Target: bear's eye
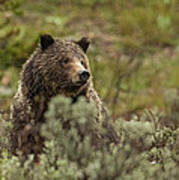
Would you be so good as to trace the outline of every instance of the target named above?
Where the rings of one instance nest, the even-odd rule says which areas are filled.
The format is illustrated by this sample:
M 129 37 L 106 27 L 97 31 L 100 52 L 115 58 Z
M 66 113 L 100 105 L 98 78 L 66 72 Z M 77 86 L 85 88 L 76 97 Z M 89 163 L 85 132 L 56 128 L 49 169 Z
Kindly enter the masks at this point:
M 84 63 L 85 62 L 81 61 L 81 64 L 84 65 Z
M 67 57 L 66 60 L 65 58 L 63 62 L 65 63 L 63 64 L 67 64 L 69 61 L 69 60 Z

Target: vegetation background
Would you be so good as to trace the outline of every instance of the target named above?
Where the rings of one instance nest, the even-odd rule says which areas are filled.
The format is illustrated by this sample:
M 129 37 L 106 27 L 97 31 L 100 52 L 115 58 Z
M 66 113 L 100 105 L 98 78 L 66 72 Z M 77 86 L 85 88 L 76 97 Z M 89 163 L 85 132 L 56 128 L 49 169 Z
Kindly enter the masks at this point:
M 41 166 L 31 172 L 35 177 L 29 175 L 29 179 L 40 179 L 37 175 L 41 170 L 43 174 L 50 174 L 50 176 L 42 176 L 41 179 L 80 179 L 78 178 L 94 179 L 178 179 L 179 175 L 177 171 L 179 167 L 179 63 L 179 0 L 130 0 L 132 1 L 107 0 L 0 0 L 0 108 L 1 120 L 4 113 L 8 111 L 14 95 L 16 91 L 19 78 L 19 73 L 23 64 L 34 50 L 39 42 L 39 35 L 45 33 L 49 33 L 57 37 L 79 39 L 86 34 L 93 40 L 88 55 L 94 78 L 95 87 L 111 112 L 112 122 L 116 124 L 118 133 L 124 132 L 121 136 L 120 146 L 112 147 L 113 151 L 102 150 L 98 155 L 89 147 L 85 150 L 92 153 L 81 155 L 86 163 L 81 163 L 80 158 L 76 160 L 70 156 L 59 155 L 60 163 L 56 166 L 60 175 L 55 170 L 51 174 L 46 172 L 53 163 L 46 162 L 48 158 L 43 158 L 48 167 Z M 19 179 L 27 179 L 25 175 L 29 169 L 29 164 L 25 169 L 18 167 L 18 161 L 15 157 L 8 159 L 8 155 L 3 153 L 1 167 L 2 175 L 1 179 L 11 179 L 15 174 L 19 173 Z M 3 131 L 9 127 L 1 125 L 0 132 L 2 137 L 7 133 Z M 51 135 L 53 142 L 49 145 L 51 150 L 54 149 L 55 138 Z M 17 164 L 15 172 L 9 168 L 13 163 Z M 143 152 L 149 161 L 147 165 L 143 160 Z M 53 115 L 49 114 L 50 120 L 55 119 Z M 59 100 L 59 102 L 67 103 L 68 100 Z M 6 141 L 4 137 L 1 141 L 2 145 Z M 97 170 L 93 169 L 90 163 L 94 165 Z M 59 147 L 67 147 L 63 143 Z M 79 149 L 73 149 L 75 154 Z M 81 109 L 77 110 L 82 113 Z M 118 149 L 113 152 L 116 147 Z

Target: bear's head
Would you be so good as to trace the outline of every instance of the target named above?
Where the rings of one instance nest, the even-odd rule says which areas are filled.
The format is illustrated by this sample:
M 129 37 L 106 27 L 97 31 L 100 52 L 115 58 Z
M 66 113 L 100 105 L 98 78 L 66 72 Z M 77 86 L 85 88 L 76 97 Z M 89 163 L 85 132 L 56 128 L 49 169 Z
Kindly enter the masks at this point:
M 22 74 L 22 80 L 25 92 L 31 99 L 35 96 L 44 96 L 51 97 L 55 95 L 60 94 L 67 96 L 74 97 L 83 92 L 89 85 L 91 78 L 91 74 L 88 59 L 86 55 L 86 52 L 89 46 L 90 41 L 87 37 L 83 37 L 81 40 L 77 41 L 64 40 L 56 39 L 49 35 L 43 35 L 40 39 L 40 46 L 37 50 L 28 61 L 25 65 Z

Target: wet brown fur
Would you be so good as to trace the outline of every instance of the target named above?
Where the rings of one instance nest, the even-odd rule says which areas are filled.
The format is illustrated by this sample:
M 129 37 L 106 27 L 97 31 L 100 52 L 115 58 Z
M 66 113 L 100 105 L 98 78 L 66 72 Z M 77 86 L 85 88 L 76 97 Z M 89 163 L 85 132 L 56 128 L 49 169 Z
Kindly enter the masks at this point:
M 68 97 L 72 97 L 75 101 L 79 95 L 84 95 L 89 102 L 93 101 L 97 106 L 98 110 L 98 114 L 97 121 L 101 119 L 103 114 L 106 114 L 106 111 L 101 100 L 96 92 L 93 87 L 92 75 L 86 84 L 80 85 L 77 83 L 78 79 L 77 75 L 78 67 L 76 67 L 74 62 L 81 62 L 86 69 L 90 72 L 89 62 L 87 57 L 85 53 L 86 52 L 85 45 L 83 41 L 79 42 L 82 44 L 75 43 L 74 41 L 61 40 L 57 39 L 49 47 L 44 49 L 39 46 L 25 64 L 21 73 L 21 78 L 19 84 L 18 90 L 14 98 L 14 101 L 12 107 L 12 113 L 11 115 L 13 123 L 13 128 L 11 136 L 11 149 L 13 153 L 21 156 L 25 156 L 32 153 L 36 155 L 41 152 L 44 144 L 44 139 L 39 132 L 41 125 L 45 120 L 44 118 L 44 114 L 47 109 L 50 98 L 57 95 L 63 95 Z M 80 46 L 84 46 L 83 50 Z

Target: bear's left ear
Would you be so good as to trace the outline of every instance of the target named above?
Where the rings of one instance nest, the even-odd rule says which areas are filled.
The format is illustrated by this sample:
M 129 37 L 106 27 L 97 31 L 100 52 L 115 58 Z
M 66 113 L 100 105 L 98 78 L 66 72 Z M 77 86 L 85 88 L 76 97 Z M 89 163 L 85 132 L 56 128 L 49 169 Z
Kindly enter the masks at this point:
M 54 43 L 54 40 L 52 36 L 47 34 L 43 34 L 45 35 L 41 35 L 40 38 L 41 49 L 43 50 L 47 49 L 50 45 Z
M 91 43 L 91 40 L 87 37 L 82 37 L 84 38 L 80 38 L 82 39 L 76 42 L 76 44 L 77 44 L 82 48 L 85 53 L 86 53 L 86 52 L 88 48 L 90 43 Z

